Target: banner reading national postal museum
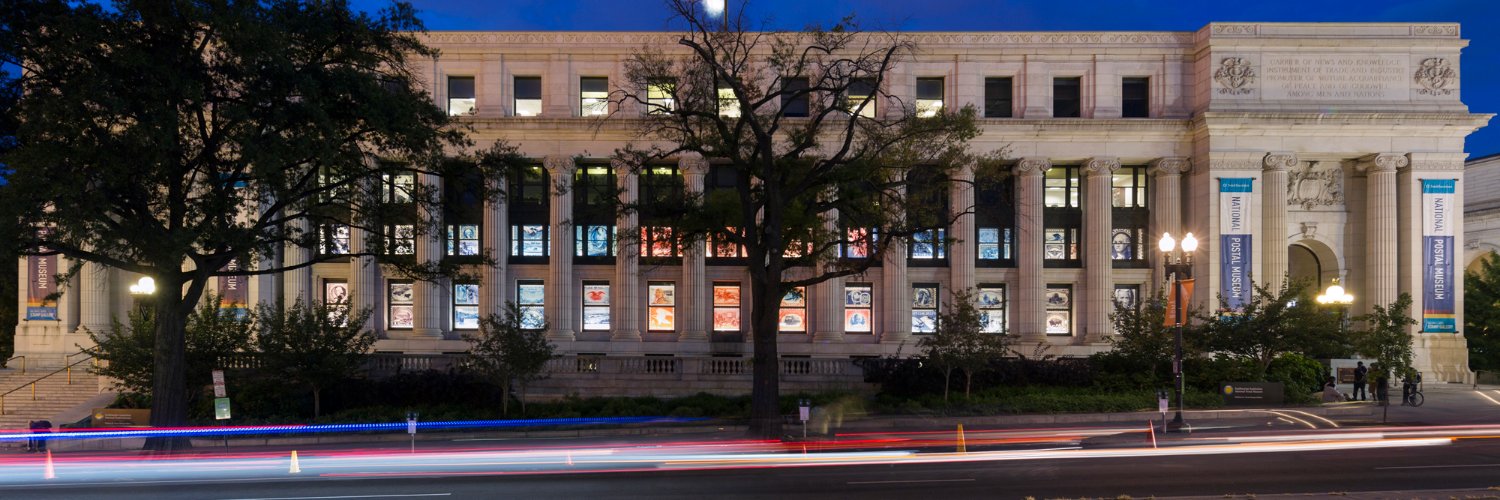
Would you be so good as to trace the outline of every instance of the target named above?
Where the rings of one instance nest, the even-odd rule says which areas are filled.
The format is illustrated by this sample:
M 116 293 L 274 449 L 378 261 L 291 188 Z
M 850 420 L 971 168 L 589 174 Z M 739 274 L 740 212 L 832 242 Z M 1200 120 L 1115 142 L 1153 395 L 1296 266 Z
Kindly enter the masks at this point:
M 48 296 L 57 292 L 56 273 L 58 259 L 57 255 L 37 256 L 27 256 L 27 297 L 26 320 L 45 320 L 54 321 L 58 320 L 58 309 L 56 299 Z
M 1219 192 L 1220 276 L 1221 294 L 1231 310 L 1241 310 L 1249 300 L 1253 292 L 1251 282 L 1252 251 L 1251 216 L 1250 210 L 1253 191 L 1252 178 L 1221 178 Z
M 1455 288 L 1453 260 L 1454 221 L 1461 215 L 1457 210 L 1455 190 L 1456 180 L 1422 180 L 1422 194 L 1424 261 L 1424 285 L 1422 331 L 1456 333 L 1455 306 Z
M 217 280 L 218 292 L 220 296 L 219 309 L 236 317 L 243 317 L 248 314 L 248 280 L 246 276 L 230 275 L 232 276 L 219 276 Z M 240 269 L 237 260 L 232 260 L 221 269 L 226 272 L 234 272 Z

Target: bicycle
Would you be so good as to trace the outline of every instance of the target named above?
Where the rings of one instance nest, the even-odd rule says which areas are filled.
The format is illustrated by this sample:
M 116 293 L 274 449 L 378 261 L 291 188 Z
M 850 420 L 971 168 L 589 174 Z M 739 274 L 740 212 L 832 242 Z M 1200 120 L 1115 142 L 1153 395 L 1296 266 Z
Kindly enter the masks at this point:
M 1419 407 L 1425 402 L 1425 398 L 1422 392 L 1420 382 L 1408 383 L 1404 390 L 1403 400 L 1402 404 L 1405 406 Z

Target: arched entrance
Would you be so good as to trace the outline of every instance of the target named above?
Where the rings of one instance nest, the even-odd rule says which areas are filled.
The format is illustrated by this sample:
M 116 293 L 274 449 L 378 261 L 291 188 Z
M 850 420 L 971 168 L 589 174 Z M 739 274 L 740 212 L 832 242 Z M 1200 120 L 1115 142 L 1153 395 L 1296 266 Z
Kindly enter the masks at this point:
M 1313 290 L 1320 290 L 1331 283 L 1333 279 L 1340 277 L 1341 270 L 1337 257 L 1329 246 L 1316 240 L 1307 239 L 1288 245 L 1288 268 L 1289 280 L 1307 282 Z

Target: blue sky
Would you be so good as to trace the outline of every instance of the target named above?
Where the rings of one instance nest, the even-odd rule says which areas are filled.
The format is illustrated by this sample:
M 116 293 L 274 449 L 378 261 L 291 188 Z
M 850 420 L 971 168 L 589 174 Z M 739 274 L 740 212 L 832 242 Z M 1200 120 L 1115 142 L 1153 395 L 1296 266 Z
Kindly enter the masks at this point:
M 1461 55 L 1462 100 L 1476 113 L 1500 113 L 1500 0 L 1337 1 L 1323 0 L 1251 0 L 1229 1 L 1197 0 L 1053 0 L 1049 1 L 963 0 L 759 0 L 750 2 L 749 18 L 763 20 L 773 27 L 796 29 L 810 23 L 828 23 L 854 12 L 866 26 L 885 29 L 945 31 L 1150 30 L 1193 31 L 1210 22 L 1262 21 L 1267 22 L 1458 22 L 1470 44 Z M 413 0 L 429 30 L 667 30 L 665 7 L 655 0 Z M 1500 118 L 1469 137 L 1466 148 L 1472 157 L 1500 153 Z M 351 0 L 356 9 L 377 10 L 388 2 L 374 0 Z M 739 7 L 744 0 L 728 0 L 731 9 Z

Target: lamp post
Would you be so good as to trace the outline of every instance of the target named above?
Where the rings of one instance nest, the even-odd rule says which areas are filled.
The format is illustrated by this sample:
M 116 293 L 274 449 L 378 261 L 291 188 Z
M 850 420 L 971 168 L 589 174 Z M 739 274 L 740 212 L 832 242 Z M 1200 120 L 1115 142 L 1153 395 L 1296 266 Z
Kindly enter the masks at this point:
M 138 311 L 143 315 L 149 314 L 150 299 L 156 291 L 154 279 L 148 276 L 143 276 L 136 283 L 129 285 L 129 292 L 136 300 Z
M 1173 310 L 1169 312 L 1173 321 L 1175 336 L 1175 354 L 1173 367 L 1175 396 L 1177 401 L 1177 409 L 1173 420 L 1166 425 L 1167 431 L 1180 431 L 1184 424 L 1183 418 L 1185 379 L 1183 372 L 1183 334 L 1185 302 L 1189 299 L 1184 292 L 1184 281 L 1191 281 L 1192 265 L 1192 256 L 1197 248 L 1197 240 L 1190 232 L 1185 234 L 1181 242 L 1180 251 L 1175 251 L 1178 247 L 1178 242 L 1168 233 L 1164 233 L 1158 245 L 1163 255 L 1163 265 L 1175 301 L 1169 301 Z

